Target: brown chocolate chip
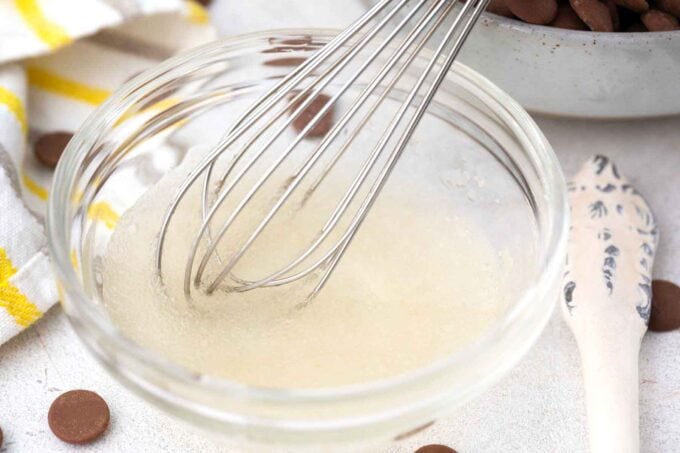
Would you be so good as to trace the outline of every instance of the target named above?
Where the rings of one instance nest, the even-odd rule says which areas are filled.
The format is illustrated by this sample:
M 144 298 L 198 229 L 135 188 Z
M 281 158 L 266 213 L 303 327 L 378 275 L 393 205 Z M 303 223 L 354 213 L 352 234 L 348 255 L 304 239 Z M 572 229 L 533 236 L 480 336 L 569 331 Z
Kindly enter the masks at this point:
M 612 32 L 614 28 L 609 9 L 605 4 L 598 0 L 570 0 L 570 5 L 576 13 L 588 26 L 592 31 L 601 32 Z
M 612 21 L 613 27 L 615 31 L 620 30 L 620 18 L 617 4 L 612 0 L 605 0 L 605 3 L 609 10 Z
M 584 23 L 574 11 L 568 3 L 559 5 L 558 13 L 554 21 L 549 25 L 559 28 L 575 30 L 588 30 L 588 26 Z
M 283 57 L 277 59 L 269 60 L 264 62 L 264 65 L 269 66 L 281 66 L 294 67 L 298 66 L 303 63 L 307 59 L 304 57 Z
M 55 168 L 65 148 L 73 136 L 73 134 L 69 132 L 65 132 L 59 131 L 45 134 L 39 137 L 34 146 L 34 153 L 37 159 L 43 164 L 51 168 Z
M 557 0 L 506 0 L 507 6 L 514 15 L 526 22 L 534 24 L 539 24 L 543 25 L 548 24 L 554 20 L 558 11 Z
M 305 47 L 313 43 L 313 39 L 311 35 L 307 35 L 300 38 L 292 38 L 284 39 L 280 41 L 283 44 L 291 46 L 301 46 Z
M 209 6 L 212 2 L 212 0 L 195 0 L 196 2 L 205 7 Z
M 662 280 L 654 280 L 652 284 L 652 308 L 648 328 L 653 331 L 662 332 L 674 330 L 680 328 L 680 287 L 671 282 Z
M 48 415 L 48 422 L 51 430 L 62 441 L 73 444 L 83 444 L 95 440 L 105 432 L 109 424 L 110 414 L 107 404 L 98 394 L 87 390 L 73 390 L 60 395 L 51 405 Z
M 293 121 L 293 126 L 299 133 L 310 123 L 318 112 L 330 101 L 330 97 L 324 94 L 318 94 L 312 101 Z M 308 137 L 318 137 L 323 136 L 329 131 L 332 126 L 333 114 L 333 107 L 331 106 L 316 124 L 316 125 L 309 130 L 306 135 Z M 296 110 L 307 99 L 306 94 L 296 101 L 291 107 L 292 111 Z M 295 92 L 293 96 L 298 95 Z
M 3 439 L 3 433 L 1 427 L 0 429 L 0 448 L 2 447 Z
M 645 0 L 613 0 L 616 4 L 624 8 L 640 13 L 647 11 L 649 8 L 649 3 Z
M 487 7 L 487 11 L 492 13 L 506 17 L 513 18 L 515 17 L 507 5 L 506 0 L 491 0 Z
M 436 444 L 427 445 L 419 448 L 413 453 L 457 453 L 455 450 L 447 446 Z
M 658 10 L 650 9 L 640 17 L 643 23 L 649 31 L 669 31 L 680 30 L 680 23 L 677 18 L 667 13 Z
M 680 18 L 680 0 L 657 0 L 655 4 L 658 9 L 665 12 L 673 15 Z

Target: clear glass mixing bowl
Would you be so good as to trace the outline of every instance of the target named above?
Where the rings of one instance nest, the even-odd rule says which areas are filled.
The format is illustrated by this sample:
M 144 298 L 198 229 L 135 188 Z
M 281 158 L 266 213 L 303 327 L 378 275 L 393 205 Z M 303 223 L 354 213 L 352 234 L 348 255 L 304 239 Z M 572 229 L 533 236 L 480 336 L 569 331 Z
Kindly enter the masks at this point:
M 307 389 L 272 389 L 255 387 L 193 372 L 128 339 L 111 321 L 102 303 L 102 257 L 118 217 L 167 172 L 179 165 L 190 147 L 213 145 L 223 132 L 225 115 L 237 115 L 254 95 L 261 93 L 290 71 L 289 65 L 312 54 L 337 34 L 332 30 L 273 30 L 216 42 L 170 60 L 128 82 L 88 119 L 69 145 L 57 169 L 48 211 L 49 241 L 64 310 L 89 350 L 117 379 L 149 401 L 180 418 L 243 446 L 327 450 L 338 448 L 359 448 L 390 441 L 434 420 L 497 381 L 522 357 L 542 331 L 556 302 L 565 250 L 568 219 L 564 180 L 554 153 L 535 123 L 518 104 L 478 74 L 461 65 L 455 65 L 427 114 L 467 142 L 468 174 L 451 187 L 462 209 L 472 212 L 499 250 L 535 250 L 535 269 L 501 318 L 473 343 L 446 358 L 408 374 L 381 381 L 335 388 Z

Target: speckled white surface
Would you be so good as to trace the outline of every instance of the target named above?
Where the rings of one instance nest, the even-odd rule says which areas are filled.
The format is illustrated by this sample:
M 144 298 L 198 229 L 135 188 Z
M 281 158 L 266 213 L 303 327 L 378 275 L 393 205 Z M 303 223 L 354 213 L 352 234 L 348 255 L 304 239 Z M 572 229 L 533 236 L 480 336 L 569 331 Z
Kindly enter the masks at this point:
M 1 453 L 89 452 L 232 452 L 209 441 L 145 403 L 115 382 L 89 356 L 72 331 L 60 309 L 56 308 L 35 326 L 0 348 L 0 424 L 6 437 Z M 484 395 L 428 430 L 396 446 L 385 449 L 383 453 L 407 453 L 426 443 L 446 443 L 463 453 L 482 452 L 583 452 L 587 450 L 583 393 L 576 345 L 557 311 L 546 331 L 524 360 L 502 381 Z M 680 118 L 630 122 L 585 122 L 538 117 L 539 123 L 556 150 L 567 174 L 572 174 L 585 158 L 597 152 L 611 156 L 649 201 L 659 220 L 662 233 L 655 272 L 656 276 L 680 282 Z M 641 354 L 641 440 L 643 453 L 680 453 L 680 331 L 664 334 L 648 334 L 644 339 Z M 362 10 L 354 1 L 345 1 L 340 9 L 332 0 L 250 0 L 239 3 L 228 0 L 219 0 L 213 7 L 213 16 L 224 36 L 261 29 L 294 26 L 341 27 Z M 112 426 L 104 437 L 90 446 L 75 448 L 62 443 L 51 434 L 47 425 L 47 408 L 61 390 L 88 388 L 96 390 L 109 402 L 112 412 Z

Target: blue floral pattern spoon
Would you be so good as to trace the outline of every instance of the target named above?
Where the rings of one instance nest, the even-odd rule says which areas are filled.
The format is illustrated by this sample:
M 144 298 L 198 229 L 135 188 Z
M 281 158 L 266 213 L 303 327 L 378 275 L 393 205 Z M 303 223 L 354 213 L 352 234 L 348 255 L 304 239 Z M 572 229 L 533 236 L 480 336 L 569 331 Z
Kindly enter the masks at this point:
M 639 452 L 638 387 L 638 359 L 641 340 L 647 329 L 651 308 L 651 274 L 658 238 L 658 228 L 649 206 L 641 195 L 620 173 L 614 163 L 604 156 L 596 156 L 585 163 L 569 185 L 569 192 L 572 222 L 562 296 L 563 314 L 577 341 L 581 356 L 585 384 L 591 452 Z

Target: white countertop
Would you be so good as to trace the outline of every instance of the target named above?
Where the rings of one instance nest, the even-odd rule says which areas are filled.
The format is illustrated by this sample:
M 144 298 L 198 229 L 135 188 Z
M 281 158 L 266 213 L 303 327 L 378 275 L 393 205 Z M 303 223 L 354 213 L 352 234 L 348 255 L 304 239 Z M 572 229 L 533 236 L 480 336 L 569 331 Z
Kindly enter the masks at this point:
M 228 452 L 233 451 L 214 444 L 140 400 L 116 382 L 90 357 L 72 331 L 60 308 L 55 308 L 32 328 L 0 347 L 0 424 L 6 436 L 2 453 L 61 452 Z M 583 390 L 576 346 L 558 311 L 533 349 L 507 377 L 486 393 L 427 431 L 384 451 L 392 453 L 407 453 L 426 443 L 445 443 L 462 453 L 483 452 L 587 452 Z M 649 201 L 659 220 L 662 234 L 654 276 L 680 282 L 680 117 L 635 122 L 588 122 L 538 117 L 538 122 L 558 154 L 567 175 L 571 175 L 587 157 L 598 152 L 612 157 Z M 670 453 L 680 450 L 680 331 L 663 334 L 647 334 L 642 345 L 640 379 L 641 439 L 643 452 Z M 358 1 L 304 0 L 219 0 L 212 8 L 214 20 L 223 36 L 269 28 L 294 27 L 342 27 L 363 11 Z M 47 410 L 53 399 L 62 392 L 75 388 L 90 388 L 101 394 L 111 406 L 112 424 L 106 436 L 90 446 L 75 448 L 56 440 L 47 427 Z

